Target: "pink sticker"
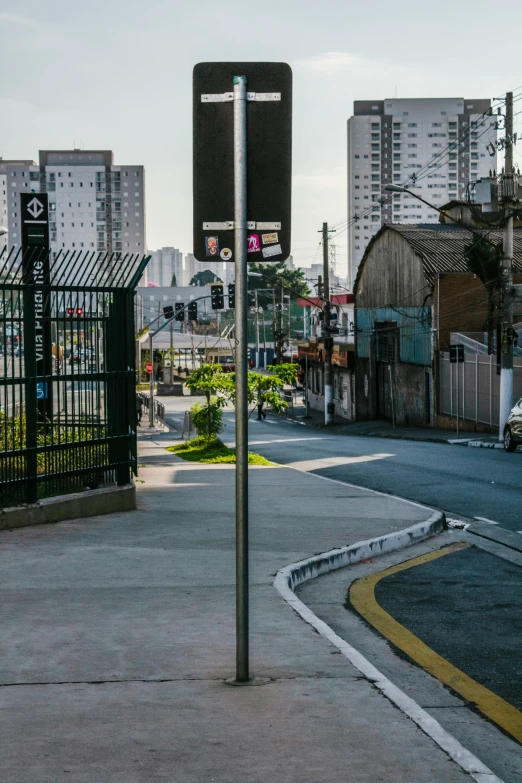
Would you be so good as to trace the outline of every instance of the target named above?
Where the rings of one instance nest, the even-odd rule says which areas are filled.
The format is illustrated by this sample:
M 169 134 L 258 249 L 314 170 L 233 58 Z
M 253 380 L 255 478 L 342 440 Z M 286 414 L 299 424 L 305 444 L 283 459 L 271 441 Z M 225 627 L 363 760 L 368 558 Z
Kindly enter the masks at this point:
M 247 253 L 259 252 L 261 250 L 259 234 L 248 234 L 248 248 Z

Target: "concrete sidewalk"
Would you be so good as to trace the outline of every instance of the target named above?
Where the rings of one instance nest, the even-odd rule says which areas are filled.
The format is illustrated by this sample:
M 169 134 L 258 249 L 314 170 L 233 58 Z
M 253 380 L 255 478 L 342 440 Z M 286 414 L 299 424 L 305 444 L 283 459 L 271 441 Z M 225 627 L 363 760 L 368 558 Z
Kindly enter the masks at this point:
M 357 783 L 456 783 L 471 780 L 430 738 L 374 688 L 327 640 L 315 632 L 288 607 L 272 584 L 279 568 L 313 554 L 398 530 L 428 518 L 431 512 L 418 506 L 285 467 L 251 469 L 251 675 L 269 680 L 262 686 L 233 687 L 224 682 L 235 674 L 234 468 L 230 466 L 201 466 L 183 462 L 164 450 L 173 436 L 162 435 L 141 442 L 138 511 L 0 533 L 3 562 L 1 590 L 3 625 L 0 646 L 2 703 L 0 777 L 3 783 L 148 783 L 165 779 L 174 783 L 335 783 L 348 780 Z

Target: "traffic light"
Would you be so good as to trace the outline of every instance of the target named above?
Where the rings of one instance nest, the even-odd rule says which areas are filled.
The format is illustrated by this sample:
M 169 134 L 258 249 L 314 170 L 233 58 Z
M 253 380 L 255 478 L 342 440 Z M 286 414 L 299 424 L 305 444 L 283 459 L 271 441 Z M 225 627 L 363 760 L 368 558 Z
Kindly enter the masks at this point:
M 235 284 L 231 282 L 228 286 L 228 300 L 229 308 L 231 309 L 235 308 Z
M 223 285 L 211 285 L 211 306 L 213 310 L 219 310 L 224 308 Z
M 197 303 L 193 301 L 189 303 L 188 308 L 188 319 L 191 321 L 197 321 L 197 312 L 198 308 Z
M 163 315 L 164 313 L 165 320 L 169 320 L 173 318 L 174 316 L 174 307 L 170 305 L 163 307 Z
M 185 318 L 184 307 L 184 303 L 180 302 L 179 303 L 175 303 L 175 320 L 177 321 L 184 322 Z
M 67 310 L 67 314 L 71 316 L 74 315 L 82 315 L 83 313 L 83 308 L 77 308 L 69 307 Z

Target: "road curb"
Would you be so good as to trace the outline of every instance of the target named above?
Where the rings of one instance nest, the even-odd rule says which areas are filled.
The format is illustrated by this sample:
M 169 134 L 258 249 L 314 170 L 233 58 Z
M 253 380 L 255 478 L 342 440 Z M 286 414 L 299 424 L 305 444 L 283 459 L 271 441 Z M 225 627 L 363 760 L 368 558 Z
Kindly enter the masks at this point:
M 336 647 L 362 675 L 418 726 L 464 771 L 479 783 L 504 783 L 494 773 L 450 734 L 428 713 L 387 678 L 359 652 L 340 637 L 296 596 L 295 588 L 319 576 L 375 556 L 399 550 L 441 532 L 445 527 L 445 514 L 436 510 L 427 520 L 400 531 L 321 553 L 289 565 L 278 571 L 273 584 L 282 597 L 299 616 Z
M 477 440 L 475 435 L 469 438 L 446 438 L 427 435 L 425 436 L 419 436 L 403 434 L 396 434 L 384 432 L 349 432 L 350 425 L 342 423 L 327 426 L 323 424 L 315 424 L 309 421 L 304 421 L 299 418 L 284 417 L 271 414 L 272 418 L 310 428 L 321 430 L 326 429 L 346 435 L 353 435 L 353 437 L 373 437 L 387 439 L 415 442 L 434 443 L 473 447 L 475 448 L 504 449 L 503 444 L 498 442 L 489 442 Z

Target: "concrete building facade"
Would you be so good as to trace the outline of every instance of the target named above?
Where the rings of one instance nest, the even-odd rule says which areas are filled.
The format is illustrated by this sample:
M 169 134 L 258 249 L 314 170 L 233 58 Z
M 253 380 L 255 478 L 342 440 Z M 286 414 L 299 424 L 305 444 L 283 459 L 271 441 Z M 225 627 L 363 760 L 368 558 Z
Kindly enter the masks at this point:
M 347 137 L 348 231 L 348 284 L 351 288 L 369 240 L 387 223 L 438 223 L 438 211 L 428 207 L 409 194 L 392 194 L 386 191 L 386 185 L 394 184 L 406 186 L 436 207 L 455 199 L 465 199 L 474 182 L 487 175 L 496 165 L 486 146 L 497 139 L 496 119 L 488 114 L 490 99 L 438 98 L 395 99 L 354 101 L 354 115 L 348 121 Z
M 162 287 L 166 287 L 171 285 L 174 277 L 177 285 L 183 285 L 183 253 L 179 249 L 172 247 L 164 247 L 158 250 L 150 251 L 147 252 L 152 256 L 147 268 L 147 282 L 152 282 Z
M 8 244 L 11 248 L 21 244 L 20 193 L 44 192 L 49 193 L 51 249 L 56 252 L 62 249 L 134 253 L 144 253 L 146 248 L 144 167 L 137 165 L 115 165 L 113 152 L 108 150 L 88 151 L 76 150 L 40 151 L 38 164 L 32 160 L 0 160 L 0 220 L 9 230 Z

